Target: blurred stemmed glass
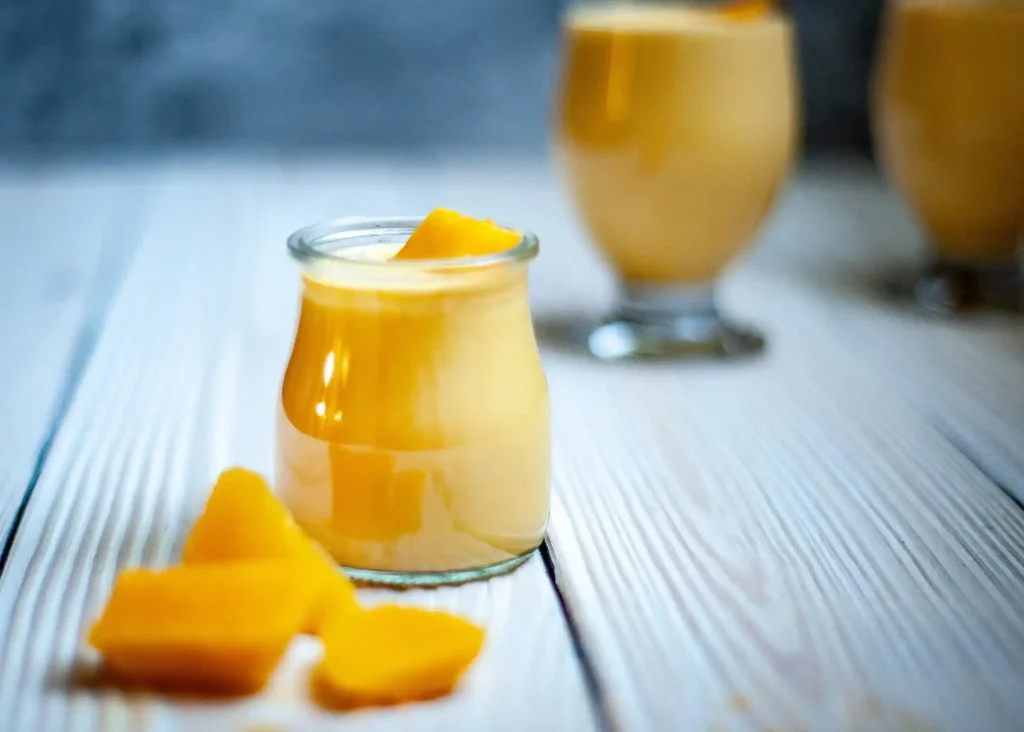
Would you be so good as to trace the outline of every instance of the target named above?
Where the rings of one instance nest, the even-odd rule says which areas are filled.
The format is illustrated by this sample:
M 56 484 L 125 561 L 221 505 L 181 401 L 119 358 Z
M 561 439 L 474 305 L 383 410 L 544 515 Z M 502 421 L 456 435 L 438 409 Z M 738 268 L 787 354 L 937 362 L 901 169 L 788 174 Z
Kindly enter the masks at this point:
M 713 288 L 722 271 L 754 238 L 788 176 L 796 147 L 799 114 L 792 25 L 788 18 L 761 0 L 735 3 L 697 4 L 686 2 L 577 2 L 564 19 L 564 61 L 558 136 L 568 187 L 591 237 L 619 278 L 620 297 L 616 310 L 588 339 L 591 352 L 609 359 L 631 356 L 735 356 L 759 352 L 765 342 L 756 331 L 732 324 L 718 313 Z
M 910 293 L 928 311 L 951 314 L 973 308 L 1024 311 L 1024 277 L 1021 272 L 1020 255 L 1024 225 L 1024 0 L 908 0 L 889 3 L 873 88 L 873 117 L 876 140 L 883 165 L 926 232 L 933 261 L 911 282 Z

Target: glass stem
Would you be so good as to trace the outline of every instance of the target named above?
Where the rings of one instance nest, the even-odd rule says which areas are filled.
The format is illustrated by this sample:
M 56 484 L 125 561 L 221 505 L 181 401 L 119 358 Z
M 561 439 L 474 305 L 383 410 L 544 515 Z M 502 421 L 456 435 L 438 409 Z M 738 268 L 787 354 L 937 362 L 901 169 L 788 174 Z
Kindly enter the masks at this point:
M 664 326 L 669 326 L 683 319 L 717 320 L 719 316 L 715 303 L 713 284 L 678 285 L 665 286 L 645 284 L 625 283 L 620 288 L 620 299 L 615 317 L 624 321 Z

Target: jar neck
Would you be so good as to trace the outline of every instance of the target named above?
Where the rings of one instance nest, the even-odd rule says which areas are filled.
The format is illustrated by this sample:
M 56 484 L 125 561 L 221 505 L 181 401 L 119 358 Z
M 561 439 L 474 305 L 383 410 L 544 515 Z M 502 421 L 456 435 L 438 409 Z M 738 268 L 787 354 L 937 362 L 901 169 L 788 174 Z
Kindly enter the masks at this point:
M 505 301 L 527 297 L 527 273 L 525 264 L 513 263 L 484 269 L 422 278 L 388 280 L 326 280 L 312 276 L 309 272 L 303 271 L 303 302 L 330 309 L 388 310 L 414 312 L 430 312 L 461 307 L 481 307 L 496 306 Z

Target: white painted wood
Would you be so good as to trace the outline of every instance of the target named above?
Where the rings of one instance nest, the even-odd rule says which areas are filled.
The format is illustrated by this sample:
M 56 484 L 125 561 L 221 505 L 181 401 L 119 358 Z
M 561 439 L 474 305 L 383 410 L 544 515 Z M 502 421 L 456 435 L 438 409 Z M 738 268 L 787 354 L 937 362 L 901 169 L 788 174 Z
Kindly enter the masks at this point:
M 915 233 L 905 219 L 882 217 L 893 205 L 864 174 L 812 178 L 794 189 L 758 251 L 724 283 L 723 300 L 730 312 L 765 326 L 772 343 L 767 359 L 732 365 L 600 365 L 565 335 L 610 303 L 610 278 L 585 243 L 556 178 L 546 166 L 487 161 L 416 165 L 363 162 L 184 168 L 174 172 L 56 442 L 0 584 L 0 684 L 0 712 L 19 729 L 316 729 L 320 727 L 475 729 L 587 729 L 594 721 L 562 620 L 539 563 L 486 585 L 402 595 L 400 601 L 453 607 L 488 624 L 491 644 L 459 695 L 439 704 L 332 717 L 304 703 L 301 669 L 316 646 L 297 644 L 286 669 L 263 696 L 225 705 L 122 696 L 114 692 L 67 688 L 66 671 L 80 653 L 82 627 L 101 605 L 117 566 L 171 561 L 216 472 L 234 462 L 269 470 L 276 382 L 284 363 L 296 303 L 293 271 L 283 254 L 283 235 L 309 221 L 347 214 L 421 213 L 441 204 L 536 229 L 544 252 L 533 270 L 532 293 L 554 401 L 556 462 L 552 536 L 559 578 L 614 728 L 633 730 L 1019 730 L 1024 719 L 1024 514 L 945 437 L 968 436 L 985 449 L 973 456 L 991 475 L 1020 476 L 1014 448 L 1020 392 L 1012 356 L 1020 354 L 1013 326 L 956 328 L 913 319 L 846 291 L 841 282 L 879 261 L 904 263 L 912 250 L 882 238 L 890 230 L 904 243 Z
M 833 362 L 834 381 L 790 361 L 727 374 L 624 369 L 602 374 L 559 357 L 550 368 L 557 412 L 558 496 L 551 532 L 562 584 L 608 696 L 613 718 L 629 729 L 665 729 L 675 720 L 683 729 L 901 729 L 904 717 L 950 730 L 1019 730 L 1024 713 L 1019 690 L 1023 682 L 1024 525 L 1009 501 L 892 395 Z M 870 710 L 888 722 L 863 720 Z
M 346 714 L 323 713 L 305 699 L 305 671 L 317 651 L 315 642 L 297 643 L 270 689 L 255 698 L 216 704 L 124 695 L 115 691 L 79 688 L 67 680 L 77 659 L 89 658 L 81 640 L 87 623 L 99 612 L 118 567 L 171 563 L 217 472 L 235 462 L 269 472 L 277 385 L 291 339 L 297 300 L 297 274 L 284 254 L 284 237 L 294 226 L 341 213 L 384 214 L 407 205 L 406 197 L 428 181 L 401 182 L 389 168 L 352 164 L 341 174 L 309 167 L 191 167 L 170 173 L 151 222 L 63 425 L 17 537 L 0 592 L 0 711 L 18 732 L 114 729 L 150 730 L 483 729 L 592 729 L 595 721 L 558 601 L 538 557 L 511 576 L 461 588 L 403 593 L 363 592 L 366 602 L 405 602 L 454 609 L 486 625 L 489 635 L 485 651 L 455 696 L 435 703 Z
M 35 463 L 68 380 L 78 366 L 76 360 L 88 346 L 88 332 L 102 312 L 102 292 L 116 285 L 120 256 L 130 244 L 117 236 L 118 217 L 128 204 L 139 202 L 144 189 L 128 189 L 115 170 L 8 168 L 0 170 L 0 383 L 0 541 L 6 538 L 34 469 Z M 135 220 L 128 216 L 121 228 L 130 228 Z
M 552 536 L 562 583 L 609 696 L 614 718 L 630 729 L 661 729 L 679 719 L 683 728 L 902 729 L 906 718 L 948 729 L 1019 729 L 1024 715 L 1019 690 L 1023 682 L 1024 521 L 1009 501 L 881 383 L 846 365 L 826 342 L 815 343 L 795 327 L 787 338 L 780 318 L 774 325 L 776 352 L 767 363 L 726 370 L 625 368 L 599 370 L 563 356 L 548 361 L 556 408 L 559 503 L 554 511 Z M 770 287 L 761 295 L 783 301 Z
M 902 205 L 870 168 L 848 164 L 819 166 L 806 174 L 767 237 L 758 265 L 785 278 L 789 288 L 806 296 L 807 306 L 850 352 L 850 356 L 873 363 L 932 422 L 1000 484 L 1024 502 L 1024 317 L 977 317 L 951 321 L 937 320 L 877 295 L 878 283 L 884 275 L 919 265 L 925 255 L 923 237 Z

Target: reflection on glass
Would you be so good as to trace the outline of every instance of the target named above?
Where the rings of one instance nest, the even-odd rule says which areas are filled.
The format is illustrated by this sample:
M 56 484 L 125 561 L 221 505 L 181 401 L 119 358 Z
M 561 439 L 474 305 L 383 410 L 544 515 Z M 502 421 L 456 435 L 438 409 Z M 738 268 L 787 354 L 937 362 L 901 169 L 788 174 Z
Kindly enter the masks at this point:
M 1019 0 L 920 0 L 890 4 L 875 80 L 874 122 L 879 151 L 885 167 L 926 231 L 935 262 L 914 285 L 916 298 L 929 309 L 948 312 L 975 306 L 1020 309 L 1023 303 L 1018 255 L 1024 230 L 1024 3 Z
M 278 422 L 277 486 L 299 524 L 358 579 L 395 584 L 430 584 L 474 579 L 515 567 L 541 543 L 548 517 L 550 442 L 548 394 L 531 323 L 527 297 L 527 262 L 536 252 L 536 239 L 527 234 L 522 244 L 497 263 L 472 267 L 414 262 L 387 262 L 418 222 L 410 219 L 325 225 L 296 233 L 289 242 L 293 253 L 303 264 L 303 298 L 295 342 L 283 382 Z
M 723 270 L 755 236 L 786 178 L 794 155 L 798 114 L 792 28 L 787 18 L 773 11 L 736 16 L 684 3 L 636 4 L 578 4 L 564 20 L 564 72 L 559 130 L 560 147 L 571 193 L 593 239 L 622 281 L 618 311 L 590 338 L 591 351 L 603 359 L 637 355 L 743 354 L 761 349 L 760 335 L 725 323 L 714 306 L 713 285 Z

